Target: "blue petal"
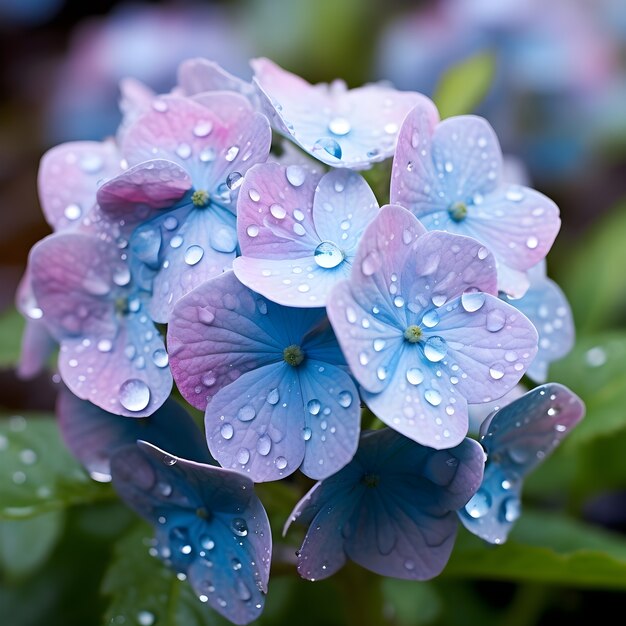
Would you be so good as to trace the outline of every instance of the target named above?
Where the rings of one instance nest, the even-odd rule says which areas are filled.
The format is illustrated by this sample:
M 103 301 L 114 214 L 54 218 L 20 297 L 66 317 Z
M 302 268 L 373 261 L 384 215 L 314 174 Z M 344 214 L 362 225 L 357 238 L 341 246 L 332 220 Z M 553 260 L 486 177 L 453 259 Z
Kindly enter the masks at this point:
M 117 450 L 111 460 L 113 483 L 122 499 L 156 527 L 157 549 L 164 561 L 187 575 L 189 582 L 200 599 L 236 624 L 248 624 L 262 613 L 269 574 L 271 554 L 271 533 L 266 513 L 253 490 L 253 483 L 246 477 L 236 472 L 188 461 L 171 455 L 145 442 Z
M 584 406 L 581 400 L 567 388 L 554 382 L 536 388 L 495 413 L 481 428 L 481 441 L 486 449 L 488 458 L 484 482 L 476 494 L 459 514 L 462 523 L 472 532 L 490 543 L 500 543 L 505 541 L 508 534 L 519 514 L 519 497 L 524 477 L 548 456 L 568 433 L 583 418 Z
M 162 448 L 166 448 L 176 455 L 202 463 L 213 463 L 203 435 L 187 412 L 175 401 L 168 399 L 163 406 L 150 416 L 142 419 L 132 419 L 109 413 L 90 403 L 79 399 L 67 390 L 62 389 L 58 397 L 56 411 L 62 436 L 67 446 L 86 468 L 95 480 L 106 482 L 111 479 L 110 466 L 110 456 L 120 447 L 135 443 L 139 439 L 147 441 Z

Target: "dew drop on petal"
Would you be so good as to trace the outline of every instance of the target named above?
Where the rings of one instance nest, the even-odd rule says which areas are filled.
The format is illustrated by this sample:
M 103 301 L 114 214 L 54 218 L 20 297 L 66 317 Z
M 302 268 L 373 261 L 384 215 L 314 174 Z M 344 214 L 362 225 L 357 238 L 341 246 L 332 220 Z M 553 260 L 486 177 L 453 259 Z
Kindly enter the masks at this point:
M 492 365 L 489 369 L 490 376 L 495 380 L 499 380 L 502 379 L 505 373 L 505 369 L 503 365 L 497 363 Z
M 291 165 L 286 168 L 286 176 L 289 183 L 295 187 L 299 187 L 304 183 L 306 174 L 304 169 L 297 165 Z
M 246 405 L 238 410 L 237 416 L 239 420 L 244 422 L 251 421 L 256 415 L 255 408 L 251 405 Z
M 119 396 L 119 400 L 123 407 L 130 411 L 136 412 L 144 409 L 149 405 L 151 395 L 150 390 L 146 383 L 138 379 L 129 379 L 120 386 Z
M 342 154 L 342 150 L 340 146 L 336 140 L 329 137 L 323 137 L 325 138 L 318 139 L 313 146 L 313 150 L 323 150 L 331 156 L 337 159 L 341 159 Z
M 200 121 L 194 126 L 193 133 L 195 136 L 200 138 L 208 136 L 212 130 L 213 126 L 212 122 L 208 121 Z
M 308 441 L 311 439 L 312 435 L 312 431 L 310 428 L 306 427 L 303 430 L 303 437 L 304 441 Z
M 232 146 L 226 151 L 225 158 L 227 161 L 232 162 L 237 156 L 239 152 L 239 147 L 235 145 L 236 146 Z
M 537 248 L 539 242 L 538 241 L 537 237 L 533 236 L 531 236 L 527 238 L 526 244 L 529 249 L 533 249 Z
M 431 309 L 424 314 L 422 320 L 422 325 L 428 328 L 433 328 L 439 323 L 440 319 L 439 315 L 436 309 Z
M 237 462 L 242 465 L 243 465 L 247 464 L 250 458 L 250 454 L 248 449 L 244 448 L 242 448 L 238 451 L 237 456 Z
M 279 391 L 276 387 L 269 392 L 266 399 L 268 403 L 272 405 L 276 405 L 278 402 L 280 398 Z
M 255 224 L 250 224 L 246 229 L 246 233 L 249 237 L 253 238 L 257 236 L 259 233 L 259 227 Z
M 226 182 L 227 187 L 231 190 L 235 190 L 239 188 L 243 182 L 243 177 L 241 173 L 235 171 L 230 173 L 227 177 Z
M 167 352 L 163 349 L 158 349 L 153 353 L 152 358 L 154 363 L 157 367 L 162 368 L 166 367 L 168 364 L 168 356 Z
M 447 346 L 446 342 L 442 337 L 436 336 L 432 336 L 427 339 L 424 345 L 424 354 L 428 360 L 434 363 L 443 360 L 447 353 Z
M 286 216 L 286 211 L 282 205 L 275 203 L 270 206 L 270 212 L 273 217 L 280 220 L 284 219 Z
M 373 343 L 373 347 L 376 352 L 379 352 L 383 350 L 386 344 L 385 340 L 380 338 L 376 338 Z
M 461 297 L 462 308 L 467 312 L 472 313 L 477 311 L 484 305 L 486 297 L 484 293 L 475 288 L 470 288 L 464 292 Z
M 502 310 L 498 309 L 493 309 L 487 314 L 486 323 L 486 327 L 488 331 L 493 332 L 497 332 L 503 329 L 505 325 L 506 321 L 506 314 Z
M 488 492 L 479 489 L 464 507 L 469 516 L 475 519 L 478 519 L 484 516 L 489 512 L 492 502 L 491 497 Z
M 191 245 L 185 252 L 184 257 L 185 263 L 191 266 L 195 265 L 200 262 L 200 261 L 204 255 L 204 250 L 201 246 L 197 245 Z
M 108 339 L 101 339 L 97 344 L 97 349 L 101 352 L 106 352 L 104 353 L 111 351 L 113 346 L 112 342 Z
M 318 399 L 312 399 L 308 401 L 307 405 L 307 409 L 310 414 L 314 415 L 318 415 L 321 409 L 321 405 Z
M 225 422 L 220 428 L 220 433 L 222 437 L 226 440 L 231 440 L 234 434 L 234 429 L 231 423 Z
M 521 511 L 520 508 L 520 500 L 516 497 L 512 497 L 504 500 L 502 504 L 502 514 L 505 521 L 511 523 L 515 522 L 520 516 Z
M 424 380 L 424 376 L 422 372 L 419 368 L 416 367 L 407 369 L 406 374 L 406 378 L 409 383 L 413 385 L 418 385 Z
M 64 210 L 64 215 L 69 221 L 74 221 L 80 218 L 82 214 L 82 211 L 79 205 L 73 203 L 66 206 Z
M 345 136 L 350 132 L 351 128 L 350 122 L 346 118 L 340 117 L 336 117 L 331 119 L 328 125 L 328 130 L 333 134 L 339 136 Z
M 333 269 L 342 263 L 345 257 L 342 251 L 331 241 L 323 241 L 315 248 L 314 255 L 314 259 L 318 266 L 325 269 Z
M 248 535 L 248 526 L 246 522 L 243 518 L 234 518 L 231 523 L 231 528 L 234 534 L 240 537 L 244 537 Z
M 274 463 L 279 470 L 283 470 L 287 467 L 288 463 L 286 458 L 282 456 L 278 456 L 274 461 Z
M 437 406 L 441 403 L 442 399 L 441 394 L 437 390 L 433 389 L 427 389 L 424 394 L 426 401 L 433 406 Z
M 256 448 L 258 453 L 262 456 L 267 456 L 271 450 L 272 444 L 270 437 L 267 435 L 262 435 L 257 441 Z
M 347 408 L 351 406 L 353 399 L 353 398 L 352 394 L 348 391 L 342 391 L 339 395 L 339 403 L 342 407 Z
M 182 159 L 186 159 L 190 157 L 191 155 L 191 147 L 186 143 L 181 143 L 176 149 L 176 154 Z

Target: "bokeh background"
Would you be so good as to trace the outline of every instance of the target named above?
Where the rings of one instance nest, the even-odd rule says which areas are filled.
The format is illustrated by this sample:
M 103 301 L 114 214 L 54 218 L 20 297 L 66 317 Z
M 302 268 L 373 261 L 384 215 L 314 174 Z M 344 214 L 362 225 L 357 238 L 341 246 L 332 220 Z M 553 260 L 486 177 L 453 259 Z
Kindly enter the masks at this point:
M 351 567 L 333 583 L 306 584 L 298 581 L 293 569 L 276 570 L 263 624 L 341 625 L 496 624 L 511 626 L 551 623 L 558 618 L 578 625 L 596 618 L 598 607 L 620 611 L 626 598 L 626 391 L 626 3 L 622 0 L 246 0 L 214 2 L 130 2 L 105 0 L 0 0 L 0 408 L 3 424 L 20 429 L 16 414 L 52 412 L 58 380 L 51 370 L 30 381 L 19 380 L 14 371 L 22 324 L 13 307 L 14 294 L 31 246 L 49 232 L 37 202 L 37 169 L 40 156 L 56 143 L 79 139 L 101 139 L 113 133 L 120 120 L 118 80 L 132 75 L 161 93 L 174 87 L 178 62 L 192 56 L 206 56 L 246 79 L 251 75 L 247 59 L 264 55 L 313 82 L 344 78 L 351 87 L 373 80 L 389 80 L 397 87 L 437 95 L 450 112 L 478 112 L 495 126 L 512 171 L 555 200 L 562 210 L 563 228 L 548 259 L 549 271 L 571 300 L 578 331 L 578 342 L 572 354 L 551 369 L 551 379 L 568 385 L 588 403 L 588 416 L 577 432 L 529 482 L 525 497 L 530 509 L 566 511 L 565 521 L 530 516 L 517 538 L 536 548 L 536 553 L 489 551 L 461 538 L 461 554 L 475 555 L 473 568 L 459 557 L 436 583 L 381 582 Z M 22 521 L 0 520 L 0 623 L 7 626 L 86 626 L 101 624 L 179 624 L 176 614 L 115 613 L 110 607 L 118 592 L 136 585 L 119 562 L 120 538 L 133 529 L 134 517 L 110 498 L 98 504 L 66 506 Z M 218 620 L 190 612 L 181 625 L 218 624 Z M 13 472 L 0 449 L 0 482 Z M 142 593 L 164 594 L 162 580 Z

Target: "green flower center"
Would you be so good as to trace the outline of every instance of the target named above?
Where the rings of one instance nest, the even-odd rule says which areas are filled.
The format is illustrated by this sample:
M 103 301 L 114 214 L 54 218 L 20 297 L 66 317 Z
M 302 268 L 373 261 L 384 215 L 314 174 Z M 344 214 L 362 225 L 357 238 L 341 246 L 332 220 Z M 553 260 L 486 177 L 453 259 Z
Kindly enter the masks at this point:
M 204 507 L 201 507 L 196 509 L 196 516 L 202 519 L 207 520 L 211 519 L 212 515 L 210 511 Z
M 207 191 L 203 190 L 197 190 L 193 192 L 191 199 L 193 204 L 197 207 L 204 207 L 208 205 L 210 197 Z
M 415 325 L 409 325 L 404 332 L 404 338 L 407 342 L 412 343 L 416 343 L 420 341 L 422 337 L 422 330 L 419 326 Z
M 303 352 L 299 345 L 292 344 L 284 349 L 283 354 L 284 361 L 293 367 L 300 365 L 303 361 L 305 356 Z
M 448 212 L 451 219 L 456 222 L 460 222 L 464 220 L 467 216 L 468 210 L 467 205 L 463 202 L 458 201 L 454 203 L 449 207 Z

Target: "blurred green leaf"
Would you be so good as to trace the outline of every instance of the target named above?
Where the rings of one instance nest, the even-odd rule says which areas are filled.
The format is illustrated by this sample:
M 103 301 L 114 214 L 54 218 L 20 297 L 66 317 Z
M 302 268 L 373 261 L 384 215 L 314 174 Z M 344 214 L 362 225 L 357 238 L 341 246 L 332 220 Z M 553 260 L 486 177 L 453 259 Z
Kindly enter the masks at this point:
M 606 329 L 623 319 L 626 311 L 626 281 L 623 276 L 626 262 L 626 203 L 620 203 L 590 232 L 586 231 L 568 256 L 567 263 L 562 265 L 562 275 L 558 276 L 559 282 L 570 301 L 578 330 L 584 333 Z
M 626 428 L 626 350 L 626 333 L 614 333 L 579 337 L 573 350 L 568 356 L 551 366 L 550 377 L 568 386 L 582 398 L 586 405 L 586 415 L 579 425 L 574 429 L 564 445 L 569 447 L 588 442 L 597 437 L 606 436 Z
M 387 616 L 393 620 L 394 625 L 401 626 L 417 626 L 431 623 L 439 616 L 441 609 L 441 603 L 433 585 L 427 582 L 421 582 L 388 578 L 383 578 L 381 584 L 385 605 L 384 609 Z
M 434 92 L 433 99 L 439 110 L 441 119 L 452 116 L 472 113 L 486 96 L 491 86 L 496 71 L 496 58 L 493 53 L 486 51 L 472 56 L 451 68 L 442 76 Z
M 153 533 L 149 526 L 142 523 L 121 538 L 116 544 L 112 562 L 104 577 L 101 592 L 111 597 L 111 601 L 106 611 L 103 624 L 119 624 L 117 623 L 166 626 L 227 626 L 231 625 L 212 609 L 197 598 L 187 582 L 178 580 L 174 572 L 165 567 L 157 558 L 150 556 L 148 551 Z
M 49 511 L 62 509 L 72 505 L 88 503 L 113 497 L 112 487 L 93 482 L 82 468 L 66 449 L 61 439 L 53 416 L 29 416 L 15 415 L 0 421 L 0 519 L 12 519 L 36 516 Z
M 514 581 L 531 581 L 583 587 L 598 587 L 626 589 L 626 540 L 622 537 L 560 515 L 537 513 L 525 510 L 507 542 L 500 546 L 490 546 L 465 530 L 460 534 L 451 558 L 443 576 Z
M 56 545 L 63 529 L 64 519 L 64 511 L 52 511 L 35 517 L 22 520 L 0 520 L 0 571 L 12 578 L 20 578 L 34 571 L 44 563 Z
M 14 366 L 19 359 L 21 348 L 21 339 L 24 327 L 24 319 L 15 309 L 11 308 L 0 315 L 0 368 L 6 368 Z

